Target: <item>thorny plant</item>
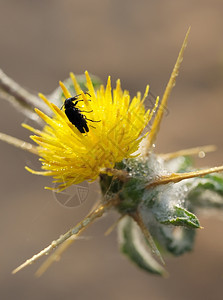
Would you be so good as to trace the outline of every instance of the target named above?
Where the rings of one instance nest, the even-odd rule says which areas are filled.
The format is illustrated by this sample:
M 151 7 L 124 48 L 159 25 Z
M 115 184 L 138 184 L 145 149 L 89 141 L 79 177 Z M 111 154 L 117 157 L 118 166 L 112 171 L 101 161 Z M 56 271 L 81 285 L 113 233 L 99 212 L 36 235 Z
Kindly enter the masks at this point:
M 62 94 L 58 88 L 50 97 L 51 101 L 41 94 L 38 95 L 43 101 L 26 91 L 0 71 L 0 87 L 2 97 L 11 101 L 16 105 L 31 119 L 41 126 L 41 129 L 36 129 L 26 124 L 21 125 L 35 134 L 31 138 L 37 145 L 31 144 L 1 133 L 0 139 L 17 147 L 37 155 L 42 164 L 42 171 L 36 171 L 26 167 L 27 170 L 34 174 L 54 177 L 57 188 L 49 188 L 56 192 L 60 192 L 70 186 L 85 181 L 93 181 L 99 178 L 103 197 L 86 217 L 67 232 L 13 271 L 15 273 L 54 250 L 37 272 L 38 277 L 54 262 L 58 260 L 62 254 L 88 226 L 110 209 L 115 208 L 121 216 L 117 222 L 120 249 L 142 269 L 160 275 L 168 274 L 162 265 L 164 262 L 160 252 L 167 251 L 175 255 L 179 255 L 192 249 L 196 229 L 201 228 L 198 218 L 195 214 L 199 208 L 223 207 L 223 176 L 219 172 L 223 172 L 223 166 L 208 169 L 194 170 L 190 156 L 216 150 L 214 146 L 199 147 L 166 154 L 154 154 L 153 148 L 167 104 L 168 99 L 175 82 L 183 56 L 189 33 L 188 31 L 161 101 L 157 98 L 152 109 L 145 110 L 145 101 L 149 92 L 148 85 L 142 98 L 140 91 L 131 101 L 129 92 L 121 89 L 120 79 L 116 83 L 116 88 L 112 90 L 110 76 L 105 88 L 96 77 L 91 76 L 86 72 L 86 80 L 71 73 L 71 78 L 60 84 Z M 75 96 L 69 107 L 63 105 L 65 100 Z M 145 128 L 152 119 L 150 130 L 146 132 Z M 153 253 L 160 260 L 161 264 L 155 259 Z M 41 119 L 47 124 L 42 127 Z

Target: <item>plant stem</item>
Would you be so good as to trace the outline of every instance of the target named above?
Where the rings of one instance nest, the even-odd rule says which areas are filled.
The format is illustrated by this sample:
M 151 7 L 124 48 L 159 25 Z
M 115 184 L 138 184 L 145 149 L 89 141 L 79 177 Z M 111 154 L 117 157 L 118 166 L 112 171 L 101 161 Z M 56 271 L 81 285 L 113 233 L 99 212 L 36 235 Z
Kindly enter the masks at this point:
M 160 252 L 157 247 L 149 231 L 146 227 L 142 218 L 139 212 L 138 211 L 131 214 L 129 215 L 133 218 L 140 228 L 144 236 L 148 242 L 150 246 L 153 253 L 159 258 L 163 265 L 165 265 L 165 263 L 160 253 Z
M 17 107 L 26 115 L 30 118 L 36 121 L 38 121 L 38 119 L 37 115 L 36 115 L 33 110 L 35 106 L 46 112 L 46 108 L 40 100 L 36 95 L 32 94 L 22 87 L 17 83 L 9 77 L 0 69 L 0 96 L 13 104 Z
M 149 155 L 149 151 L 155 141 L 157 134 L 159 130 L 163 115 L 166 105 L 167 107 L 167 102 L 169 97 L 172 90 L 175 85 L 176 78 L 178 75 L 180 66 L 183 59 L 183 55 L 186 47 L 187 46 L 187 42 L 190 30 L 190 27 L 187 32 L 181 48 L 176 62 L 172 72 L 170 78 L 163 95 L 161 102 L 154 120 L 149 134 L 148 135 L 146 142 L 147 142 L 145 146 L 143 152 L 144 150 L 143 156 L 148 156 Z
M 16 138 L 0 132 L 0 140 L 5 142 L 16 147 L 21 149 L 32 153 L 38 155 L 38 151 L 36 146 L 32 144 Z
M 113 206 L 116 206 L 119 201 L 119 199 L 115 198 L 106 203 L 101 204 L 84 218 L 84 219 L 66 233 L 61 236 L 56 240 L 52 241 L 51 244 L 31 258 L 27 260 L 21 265 L 15 269 L 14 269 L 12 273 L 14 274 L 31 264 L 43 256 L 49 254 L 49 252 L 56 248 L 57 247 L 62 244 L 71 237 L 73 237 L 73 240 L 83 231 L 97 219 L 103 215 L 107 209 Z M 47 267 L 55 260 L 54 256 L 53 259 L 51 259 L 47 265 Z M 43 269 L 39 271 L 38 275 L 42 274 Z M 44 270 L 47 269 L 45 265 Z
M 150 183 L 145 187 L 148 189 L 155 186 L 160 185 L 171 183 L 176 183 L 182 180 L 197 177 L 201 177 L 212 173 L 223 172 L 223 166 L 218 166 L 220 167 L 215 167 L 207 169 L 189 172 L 187 173 L 173 173 L 170 175 L 163 176 L 159 178 L 155 181 L 151 183 Z
M 157 156 L 159 156 L 164 160 L 168 160 L 181 156 L 187 156 L 196 155 L 200 156 L 201 153 L 201 158 L 204 154 L 205 156 L 205 152 L 211 152 L 216 151 L 217 147 L 214 145 L 208 145 L 206 146 L 202 146 L 193 148 L 185 149 L 174 152 L 162 154 L 157 154 Z

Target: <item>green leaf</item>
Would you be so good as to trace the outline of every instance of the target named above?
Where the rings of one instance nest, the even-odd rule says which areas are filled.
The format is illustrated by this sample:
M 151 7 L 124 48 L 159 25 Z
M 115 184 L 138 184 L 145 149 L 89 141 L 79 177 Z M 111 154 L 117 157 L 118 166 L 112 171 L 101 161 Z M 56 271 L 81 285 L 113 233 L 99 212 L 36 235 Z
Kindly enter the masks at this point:
M 223 208 L 223 176 L 220 174 L 209 174 L 202 178 L 196 178 L 188 184 L 189 192 L 187 198 L 194 206 L 205 207 Z
M 166 276 L 167 274 L 166 270 L 153 258 L 151 251 L 140 230 L 138 226 L 132 218 L 126 215 L 119 223 L 118 227 L 119 241 L 120 248 L 123 253 L 136 264 L 142 269 L 146 270 L 148 272 L 159 275 Z
M 141 201 L 145 188 L 145 184 L 144 180 L 136 178 L 131 178 L 133 179 L 129 179 L 123 186 L 122 189 L 119 193 L 119 197 L 121 201 L 118 207 L 120 212 L 124 213 L 128 213 L 134 211 L 136 211 L 138 205 Z
M 194 229 L 190 229 L 181 227 L 175 227 L 161 226 L 160 229 L 160 242 L 163 247 L 171 253 L 176 256 L 181 255 L 186 252 L 191 251 L 193 248 L 195 235 L 196 231 Z
M 160 215 L 157 211 L 157 206 L 155 210 L 156 213 L 154 213 L 154 209 L 150 209 L 144 206 L 140 206 L 140 212 L 143 216 L 143 220 L 146 228 L 148 228 L 152 235 L 158 246 L 174 255 L 180 255 L 185 252 L 189 251 L 193 248 L 194 238 L 196 231 L 193 226 L 189 228 L 181 226 L 169 226 L 172 224 L 168 221 L 163 224 L 160 221 L 164 220 L 164 215 L 162 211 Z M 182 213 L 182 208 L 180 208 L 180 214 L 181 218 L 185 212 L 184 208 L 184 213 Z M 159 206 L 159 210 L 163 207 Z M 161 219 L 159 221 L 158 217 Z M 170 208 L 168 211 L 170 212 Z
M 200 228 L 200 224 L 198 219 L 195 215 L 184 208 L 179 206 L 174 206 L 172 211 L 171 214 L 163 216 L 163 218 L 158 218 L 160 219 L 158 221 L 162 224 L 180 226 L 184 226 L 190 228 Z
M 144 209 L 144 215 L 148 215 L 150 211 L 154 216 L 159 223 L 169 225 L 180 226 L 184 226 L 190 228 L 200 228 L 199 220 L 194 214 L 186 209 L 187 204 L 185 200 L 188 192 L 187 186 L 183 183 L 175 183 L 152 188 L 148 190 L 146 194 L 143 195 L 143 202 L 141 206 L 142 212 Z M 143 218 L 146 220 L 146 217 Z

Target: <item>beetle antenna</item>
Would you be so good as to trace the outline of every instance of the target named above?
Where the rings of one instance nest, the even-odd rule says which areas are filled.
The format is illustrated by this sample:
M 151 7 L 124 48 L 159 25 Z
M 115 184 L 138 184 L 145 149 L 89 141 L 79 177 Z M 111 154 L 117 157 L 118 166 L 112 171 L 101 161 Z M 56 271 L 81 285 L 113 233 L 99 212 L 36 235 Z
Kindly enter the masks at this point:
M 90 93 L 88 92 L 84 92 L 84 94 L 86 94 L 91 97 Z
M 92 96 L 88 93 L 90 92 L 84 92 L 84 94 L 86 94 L 91 97 Z M 81 94 L 77 94 L 77 95 L 74 96 L 77 97 L 81 96 Z

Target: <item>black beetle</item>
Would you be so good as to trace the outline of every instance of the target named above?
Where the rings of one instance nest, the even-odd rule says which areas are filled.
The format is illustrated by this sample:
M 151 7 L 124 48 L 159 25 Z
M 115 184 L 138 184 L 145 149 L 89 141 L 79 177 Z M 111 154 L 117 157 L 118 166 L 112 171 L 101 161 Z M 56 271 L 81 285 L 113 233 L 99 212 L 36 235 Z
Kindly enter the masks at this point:
M 82 111 L 76 107 L 77 103 L 85 100 L 78 100 L 78 97 L 82 94 L 78 94 L 78 95 L 65 99 L 64 103 L 61 108 L 62 110 L 63 106 L 65 109 L 65 113 L 70 122 L 82 133 L 89 132 L 89 127 L 88 129 L 87 121 L 96 122 L 101 122 L 99 121 L 94 121 L 90 119 L 86 118 L 86 116 L 82 114 L 83 112 L 88 113 L 93 112 L 91 111 Z M 92 96 L 87 92 L 86 92 L 84 93 L 90 96 Z M 90 101 L 92 100 L 87 100 Z

